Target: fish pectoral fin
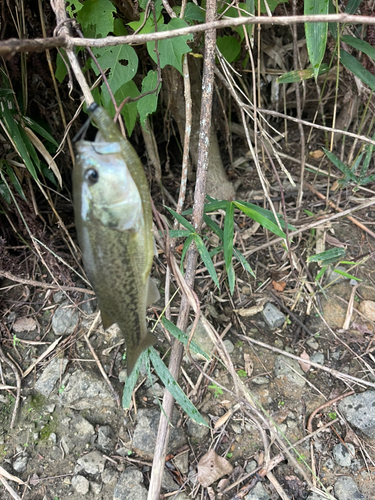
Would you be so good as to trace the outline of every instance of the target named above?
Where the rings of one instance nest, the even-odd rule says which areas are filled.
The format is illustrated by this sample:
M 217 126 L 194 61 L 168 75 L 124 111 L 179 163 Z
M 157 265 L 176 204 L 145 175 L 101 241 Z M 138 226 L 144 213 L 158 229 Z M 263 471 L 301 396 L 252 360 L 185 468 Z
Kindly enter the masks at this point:
M 148 306 L 156 302 L 160 299 L 160 294 L 155 282 L 151 277 L 149 277 L 148 282 L 148 288 L 146 305 Z
M 106 313 L 101 310 L 101 317 L 103 325 L 104 330 L 107 330 L 111 325 L 115 323 Z
M 147 331 L 147 336 L 143 339 L 139 345 L 135 346 L 127 346 L 127 353 L 126 357 L 127 361 L 127 373 L 129 377 L 133 370 L 140 355 L 143 351 L 155 344 L 157 339 L 154 335 Z

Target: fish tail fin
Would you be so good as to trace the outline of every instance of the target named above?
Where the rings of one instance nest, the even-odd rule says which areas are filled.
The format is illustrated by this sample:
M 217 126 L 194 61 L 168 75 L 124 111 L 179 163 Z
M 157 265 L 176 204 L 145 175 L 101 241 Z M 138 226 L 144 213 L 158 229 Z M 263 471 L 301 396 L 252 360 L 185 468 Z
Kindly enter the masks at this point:
M 147 335 L 138 346 L 135 346 L 127 352 L 127 373 L 129 377 L 134 368 L 139 357 L 143 351 L 152 346 L 156 343 L 156 337 L 148 331 Z

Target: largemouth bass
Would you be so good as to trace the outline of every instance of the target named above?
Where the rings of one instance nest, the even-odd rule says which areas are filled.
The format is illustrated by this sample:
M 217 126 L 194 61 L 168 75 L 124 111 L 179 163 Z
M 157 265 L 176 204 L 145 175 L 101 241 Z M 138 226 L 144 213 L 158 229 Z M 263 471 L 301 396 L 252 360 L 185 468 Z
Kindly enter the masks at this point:
M 104 328 L 117 323 L 125 337 L 127 352 L 127 370 L 129 375 L 133 369 L 141 352 L 155 343 L 155 337 L 146 329 L 146 307 L 160 297 L 155 284 L 150 278 L 150 272 L 153 260 L 154 249 L 150 195 L 146 177 L 138 155 L 127 139 L 123 137 L 106 111 L 96 104 L 89 107 L 90 116 L 100 131 L 95 142 L 81 140 L 76 143 L 77 159 L 73 172 L 73 193 L 76 227 L 85 269 L 97 296 Z

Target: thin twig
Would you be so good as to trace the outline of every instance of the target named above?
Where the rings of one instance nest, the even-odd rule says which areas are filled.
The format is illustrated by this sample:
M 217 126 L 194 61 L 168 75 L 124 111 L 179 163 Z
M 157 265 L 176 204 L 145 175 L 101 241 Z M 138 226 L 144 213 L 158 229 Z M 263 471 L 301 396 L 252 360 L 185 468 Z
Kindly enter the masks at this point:
M 319 412 L 325 408 L 332 405 L 345 398 L 353 394 L 354 394 L 354 390 L 349 392 L 341 395 L 321 405 L 312 412 L 308 420 L 307 427 L 308 432 L 312 434 L 312 422 L 318 412 Z

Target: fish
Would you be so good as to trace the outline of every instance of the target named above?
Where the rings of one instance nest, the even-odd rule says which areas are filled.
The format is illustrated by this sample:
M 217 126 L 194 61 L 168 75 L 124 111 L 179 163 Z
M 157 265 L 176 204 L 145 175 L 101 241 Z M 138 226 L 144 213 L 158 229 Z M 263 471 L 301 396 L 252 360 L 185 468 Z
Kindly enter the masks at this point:
M 108 328 L 116 322 L 125 338 L 126 346 L 127 372 L 130 375 L 141 353 L 149 347 L 155 344 L 156 338 L 147 330 L 146 319 L 146 307 L 160 298 L 156 284 L 150 277 L 154 253 L 154 242 L 152 230 L 152 214 L 149 189 L 145 173 L 138 155 L 128 140 L 124 138 L 105 109 L 95 103 L 88 108 L 90 118 L 98 129 L 95 141 L 80 140 L 76 142 L 76 161 L 73 171 L 73 200 L 75 216 L 75 224 L 85 270 L 96 294 L 104 329 Z

